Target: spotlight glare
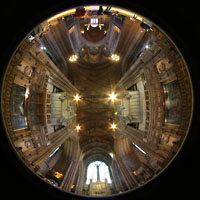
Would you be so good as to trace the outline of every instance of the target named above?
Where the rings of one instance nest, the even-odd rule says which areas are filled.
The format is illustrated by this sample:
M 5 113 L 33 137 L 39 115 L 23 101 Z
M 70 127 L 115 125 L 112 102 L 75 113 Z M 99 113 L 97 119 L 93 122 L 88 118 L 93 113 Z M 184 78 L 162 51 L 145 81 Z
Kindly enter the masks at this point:
M 116 94 L 112 93 L 108 96 L 110 96 L 109 99 L 113 101 L 116 100 Z
M 42 50 L 46 50 L 46 47 L 45 46 L 41 46 L 40 49 Z
M 76 127 L 77 132 L 79 132 L 81 128 L 78 124 Z
M 77 94 L 74 98 L 74 99 L 77 103 L 80 99 L 80 96 Z
M 114 131 L 117 127 L 115 123 L 114 122 L 112 125 L 111 123 L 111 127 Z
M 120 60 L 119 56 L 116 54 L 112 54 L 111 57 L 112 60 L 116 62 Z
M 77 55 L 72 55 L 69 59 L 70 62 L 74 62 L 77 61 L 78 57 Z

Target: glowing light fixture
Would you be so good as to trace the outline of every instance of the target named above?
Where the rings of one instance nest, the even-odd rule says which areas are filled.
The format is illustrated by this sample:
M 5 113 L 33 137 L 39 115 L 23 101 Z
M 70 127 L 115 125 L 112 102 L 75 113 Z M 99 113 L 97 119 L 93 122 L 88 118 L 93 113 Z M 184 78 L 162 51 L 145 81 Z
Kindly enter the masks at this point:
M 112 54 L 111 57 L 112 60 L 116 62 L 120 60 L 119 56 L 116 54 Z
M 69 59 L 70 62 L 74 62 L 77 61 L 78 57 L 77 55 L 72 55 Z
M 146 155 L 146 152 L 133 142 L 131 143 L 140 151 L 144 154 Z
M 133 171 L 133 173 L 136 177 L 137 176 L 137 172 L 135 171 Z
M 29 96 L 29 89 L 27 87 L 25 94 L 25 95 L 26 100 Z
M 46 50 L 46 47 L 45 46 L 41 46 L 40 49 L 42 50 Z
M 71 187 L 71 189 L 75 188 L 75 187 L 74 183 Z
M 76 127 L 76 131 L 79 132 L 81 128 L 80 125 L 77 125 Z
M 109 99 L 113 101 L 116 100 L 116 94 L 112 93 L 109 95 Z
M 54 176 L 59 179 L 63 177 L 63 174 L 58 172 L 54 172 Z
M 117 127 L 115 123 L 114 122 L 112 125 L 111 123 L 111 127 L 114 131 Z
M 49 159 L 51 157 L 60 149 L 61 145 L 60 146 L 56 148 L 53 152 L 53 153 L 50 154 Z
M 87 30 L 89 30 L 90 26 L 90 22 L 87 26 Z
M 80 99 L 80 96 L 77 94 L 74 98 L 74 99 L 77 103 Z

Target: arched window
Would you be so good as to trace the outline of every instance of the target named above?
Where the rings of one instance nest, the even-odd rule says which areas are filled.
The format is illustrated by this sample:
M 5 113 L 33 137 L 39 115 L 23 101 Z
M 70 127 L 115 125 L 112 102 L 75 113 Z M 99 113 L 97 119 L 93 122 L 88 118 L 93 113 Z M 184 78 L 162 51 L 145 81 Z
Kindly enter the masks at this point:
M 90 18 L 90 22 L 92 27 L 97 27 L 98 25 L 98 18 Z
M 107 164 L 101 161 L 94 161 L 90 163 L 87 168 L 86 180 L 86 184 L 89 184 L 90 183 L 90 179 L 92 179 L 93 182 L 97 182 L 98 178 L 100 180 L 98 181 L 105 182 L 105 179 L 107 179 L 108 183 L 112 183 L 110 176 L 110 174 L 109 169 Z

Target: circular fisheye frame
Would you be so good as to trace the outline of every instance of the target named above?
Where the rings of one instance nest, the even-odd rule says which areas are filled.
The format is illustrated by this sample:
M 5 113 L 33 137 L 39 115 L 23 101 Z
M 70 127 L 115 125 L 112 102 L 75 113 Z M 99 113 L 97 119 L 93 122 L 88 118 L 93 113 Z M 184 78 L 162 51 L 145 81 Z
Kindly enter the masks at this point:
M 89 5 L 75 8 L 58 14 L 44 21 L 36 27 L 25 37 L 16 50 L 8 64 L 3 83 L 1 104 L 3 120 L 7 134 L 14 149 L 25 165 L 35 174 L 51 185 L 64 191 L 82 196 L 102 197 L 116 195 L 137 189 L 158 176 L 172 161 L 179 151 L 187 136 L 191 121 L 193 109 L 193 96 L 192 83 L 186 62 L 175 44 L 158 26 L 148 19 L 131 11 L 117 7 L 100 5 Z

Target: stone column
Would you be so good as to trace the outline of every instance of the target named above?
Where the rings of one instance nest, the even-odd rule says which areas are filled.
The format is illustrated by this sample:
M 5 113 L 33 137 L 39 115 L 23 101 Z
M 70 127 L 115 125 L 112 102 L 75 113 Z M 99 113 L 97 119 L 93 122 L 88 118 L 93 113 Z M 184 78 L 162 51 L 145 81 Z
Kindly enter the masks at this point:
M 126 168 L 128 167 L 124 164 L 122 159 L 118 158 L 116 158 L 116 161 L 117 165 L 121 172 L 123 176 L 125 182 L 128 189 L 132 189 L 136 187 L 137 187 L 137 182 L 134 178 L 132 173 L 129 171 L 130 170 Z
M 83 163 L 81 160 L 79 163 L 78 176 L 78 180 L 77 181 L 75 193 L 78 194 L 82 194 L 82 192 L 84 184 L 85 171 L 84 168 Z
M 66 168 L 67 168 L 64 173 L 64 177 L 61 183 L 60 187 L 64 190 L 65 190 L 69 192 L 71 191 L 71 187 L 74 183 L 75 178 L 78 172 L 78 169 L 81 157 L 81 153 L 78 140 L 69 139 L 65 142 L 64 147 L 64 153 L 66 160 L 63 164 L 66 163 Z M 67 165 L 68 163 L 68 167 Z
M 121 192 L 125 190 L 125 185 L 121 182 L 124 181 L 122 176 L 122 172 L 121 172 L 119 167 L 118 167 L 116 159 L 114 158 L 112 163 L 111 170 L 114 184 L 113 182 L 114 186 L 115 184 L 116 191 L 120 192 L 121 190 Z M 121 174 L 121 179 L 120 177 Z
M 137 180 L 135 178 L 132 172 L 137 169 L 140 163 L 136 157 L 132 157 L 134 156 L 132 153 L 130 146 L 130 142 L 128 138 L 126 137 L 122 137 L 120 138 L 115 140 L 114 148 L 115 152 L 115 158 L 117 166 L 120 170 L 123 177 L 125 184 L 126 182 L 127 188 L 125 189 L 132 189 L 138 186 Z
M 79 160 L 75 161 L 75 160 L 71 162 L 69 168 L 68 166 L 68 170 L 67 170 L 63 179 L 60 186 L 62 189 L 67 191 L 70 192 L 72 184 L 74 183 L 74 179 L 76 174 L 78 170 L 78 168 Z
M 30 49 L 28 53 L 27 59 L 29 57 L 34 58 L 31 60 L 35 61 L 32 63 L 33 65 L 35 64 L 34 62 L 36 62 L 40 65 L 44 66 L 49 72 L 50 73 L 49 78 L 49 82 L 51 82 L 51 83 L 64 91 L 68 92 L 68 94 L 73 95 L 75 95 L 77 92 L 78 91 L 67 78 L 58 68 L 51 60 L 44 51 L 40 51 L 39 49 L 39 45 L 40 44 L 36 43 Z M 29 63 L 32 61 L 28 61 Z
M 157 153 L 159 149 L 156 147 L 152 145 L 152 147 L 150 144 L 143 141 L 143 137 L 145 133 L 142 131 L 129 126 L 120 124 L 119 127 L 119 129 L 115 131 L 119 131 L 119 132 L 127 137 L 133 142 L 137 145 L 151 157 L 161 163 L 163 163 L 165 159 L 164 156 L 163 156 L 158 153 Z
M 43 162 L 54 152 L 57 147 L 63 144 L 68 137 L 74 133 L 74 131 L 72 130 L 68 130 L 68 128 L 66 127 L 63 128 L 55 132 L 55 136 L 56 137 L 52 138 L 51 143 L 50 145 L 42 147 L 37 150 L 35 155 L 32 155 L 28 158 L 27 158 L 32 165 L 37 166 L 38 166 Z

